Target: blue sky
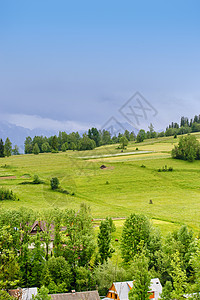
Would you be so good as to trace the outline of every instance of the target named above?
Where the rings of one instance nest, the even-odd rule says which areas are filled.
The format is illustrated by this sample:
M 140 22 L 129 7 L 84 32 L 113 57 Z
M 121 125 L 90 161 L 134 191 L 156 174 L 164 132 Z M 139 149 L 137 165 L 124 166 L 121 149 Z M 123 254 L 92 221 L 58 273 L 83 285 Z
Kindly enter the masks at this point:
M 46 129 L 54 127 L 63 130 L 84 130 L 90 126 L 101 127 L 112 115 L 121 122 L 126 122 L 119 110 L 134 93 L 139 91 L 158 112 L 155 117 L 149 114 L 145 121 L 141 119 L 139 127 L 147 127 L 151 121 L 157 130 L 163 129 L 172 121 L 178 121 L 182 115 L 191 117 L 195 114 L 199 114 L 200 90 L 200 20 L 199 16 L 200 6 L 200 1 L 149 1 L 116 1 L 96 1 L 38 0 L 30 1 L 2 0 L 0 4 L 0 80 L 1 118 L 13 123 L 30 128 L 42 127 Z

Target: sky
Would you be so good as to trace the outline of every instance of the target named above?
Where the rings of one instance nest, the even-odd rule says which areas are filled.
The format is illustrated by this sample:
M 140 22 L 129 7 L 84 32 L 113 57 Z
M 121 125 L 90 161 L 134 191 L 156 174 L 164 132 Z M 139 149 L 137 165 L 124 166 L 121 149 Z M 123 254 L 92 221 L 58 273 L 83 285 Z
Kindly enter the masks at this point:
M 181 116 L 186 116 L 190 118 L 199 113 L 200 93 L 200 2 L 193 0 L 178 1 L 134 0 L 130 1 L 106 0 L 97 1 L 81 0 L 33 0 L 1 0 L 0 5 L 0 118 L 14 124 L 32 129 L 36 128 L 53 129 L 69 131 L 84 130 L 93 126 L 100 128 L 108 126 L 110 121 L 122 124 L 126 127 L 127 123 L 136 128 L 146 128 L 151 122 L 156 130 L 162 130 L 172 121 L 179 121 Z

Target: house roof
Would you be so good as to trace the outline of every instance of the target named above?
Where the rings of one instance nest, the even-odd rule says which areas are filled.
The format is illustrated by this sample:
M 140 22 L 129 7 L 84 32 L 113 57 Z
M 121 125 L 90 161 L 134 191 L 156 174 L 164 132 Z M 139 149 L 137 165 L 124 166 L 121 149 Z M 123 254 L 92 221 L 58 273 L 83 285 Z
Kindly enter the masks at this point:
M 37 229 L 39 226 L 39 232 L 42 232 L 40 231 L 44 232 L 46 231 L 47 225 L 45 221 L 35 221 L 32 226 L 30 232 L 31 235 L 35 235 L 37 233 Z M 50 229 L 49 227 L 50 231 L 51 241 L 55 240 L 54 239 L 54 228 L 55 228 L 54 224 L 50 224 Z
M 52 300 L 100 300 L 100 298 L 98 292 L 99 291 L 87 291 L 85 292 L 76 292 L 72 293 L 56 294 L 52 294 L 50 295 Z
M 121 300 L 128 300 L 128 294 L 131 289 L 132 289 L 133 285 L 133 281 L 127 281 L 123 282 L 113 282 L 114 288 L 120 299 Z M 159 279 L 157 278 L 153 278 L 155 279 L 151 279 L 150 288 L 149 287 L 149 292 L 154 292 L 158 294 L 162 293 L 162 286 Z M 104 298 L 104 300 L 106 299 L 108 298 Z
M 128 294 L 130 290 L 133 286 L 133 281 L 127 281 L 123 282 L 114 282 L 113 284 L 116 291 L 120 299 L 121 300 L 129 299 L 128 298 Z

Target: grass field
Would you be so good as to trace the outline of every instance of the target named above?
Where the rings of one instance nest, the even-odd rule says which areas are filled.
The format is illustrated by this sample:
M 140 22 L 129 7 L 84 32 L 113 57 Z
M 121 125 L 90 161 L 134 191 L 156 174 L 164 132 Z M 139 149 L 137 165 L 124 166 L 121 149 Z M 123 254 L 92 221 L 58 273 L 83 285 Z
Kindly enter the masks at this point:
M 145 214 L 151 218 L 156 226 L 160 227 L 163 233 L 170 231 L 185 223 L 195 230 L 199 231 L 200 221 L 200 160 L 193 163 L 172 159 L 170 155 L 171 150 L 178 140 L 170 137 L 147 140 L 139 144 L 132 142 L 123 153 L 128 155 L 121 155 L 121 150 L 115 145 L 106 146 L 90 151 L 77 152 L 69 151 L 63 153 L 14 156 L 0 159 L 0 185 L 13 190 L 19 196 L 20 201 L 0 201 L 0 208 L 16 208 L 22 206 L 39 210 L 53 207 L 78 209 L 81 202 L 85 202 L 90 205 L 94 218 L 103 218 L 107 216 L 116 217 L 126 217 L 132 212 Z M 51 190 L 49 185 L 51 177 L 58 177 L 62 187 L 75 195 L 66 195 Z M 19 185 L 24 181 L 30 181 L 36 173 L 45 183 L 37 185 Z M 174 172 L 158 172 L 158 169 L 166 165 L 173 168 Z M 99 169 L 102 164 L 106 165 L 107 169 Z M 154 204 L 148 204 L 151 199 Z M 200 139 L 200 135 L 196 134 L 197 138 Z M 13 178 L 4 178 L 11 175 Z

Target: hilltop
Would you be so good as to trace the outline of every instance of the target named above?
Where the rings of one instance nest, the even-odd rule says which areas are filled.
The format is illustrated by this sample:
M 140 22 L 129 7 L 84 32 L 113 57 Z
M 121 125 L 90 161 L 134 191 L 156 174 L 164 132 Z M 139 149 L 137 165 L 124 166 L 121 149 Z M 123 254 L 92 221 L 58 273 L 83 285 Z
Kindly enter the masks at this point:
M 78 209 L 82 202 L 89 204 L 94 218 L 102 218 L 106 216 L 122 218 L 128 216 L 131 212 L 142 213 L 153 219 L 167 230 L 174 224 L 187 224 L 197 231 L 200 224 L 198 211 L 200 207 L 199 192 L 200 194 L 199 160 L 193 163 L 177 160 L 171 158 L 171 151 L 174 145 L 178 143 L 179 138 L 165 137 L 146 140 L 142 143 L 130 142 L 126 150 L 122 151 L 115 145 L 102 146 L 90 151 L 75 151 L 69 150 L 65 152 L 53 153 L 42 153 L 38 155 L 30 154 L 0 158 L 0 186 L 10 189 L 15 193 L 20 200 L 16 201 L 7 200 L 1 201 L 1 208 L 16 208 L 22 206 L 39 210 L 53 207 Z M 50 189 L 50 181 L 51 177 L 58 177 L 61 185 L 69 194 L 59 193 Z M 32 180 L 35 174 L 45 183 L 37 185 L 20 183 Z M 165 166 L 173 168 L 173 172 L 157 172 Z M 195 136 L 200 140 L 200 133 Z M 101 164 L 107 168 L 101 169 Z

